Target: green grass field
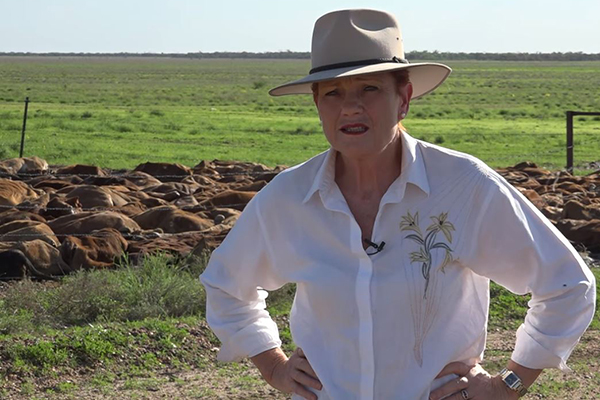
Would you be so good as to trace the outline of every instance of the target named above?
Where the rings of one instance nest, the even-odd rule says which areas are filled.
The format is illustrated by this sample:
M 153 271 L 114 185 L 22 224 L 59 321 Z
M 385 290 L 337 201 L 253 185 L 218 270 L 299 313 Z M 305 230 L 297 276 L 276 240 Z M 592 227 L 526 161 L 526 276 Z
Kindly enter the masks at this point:
M 185 60 L 181 59 L 0 57 L 0 158 L 18 157 L 25 96 L 31 98 L 24 155 L 37 155 L 55 164 L 86 163 L 115 168 L 130 167 L 146 161 L 180 162 L 190 166 L 203 159 L 231 159 L 260 162 L 270 165 L 298 163 L 327 148 L 310 95 L 273 98 L 267 95 L 268 88 L 304 75 L 309 68 L 307 60 Z M 454 70 L 449 80 L 435 92 L 413 103 L 405 126 L 416 137 L 476 155 L 495 167 L 513 165 L 526 159 L 556 170 L 565 167 L 565 114 L 567 110 L 600 111 L 600 62 L 511 62 L 453 61 L 448 63 Z M 581 173 L 600 157 L 600 117 L 577 117 L 575 124 L 575 162 Z

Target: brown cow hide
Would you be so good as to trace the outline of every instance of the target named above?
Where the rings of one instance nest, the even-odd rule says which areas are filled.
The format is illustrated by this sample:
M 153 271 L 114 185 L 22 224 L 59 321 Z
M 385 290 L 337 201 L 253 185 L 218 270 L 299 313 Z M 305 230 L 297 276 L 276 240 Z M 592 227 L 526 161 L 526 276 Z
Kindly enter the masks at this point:
M 34 221 L 25 219 L 23 220 L 16 220 L 8 222 L 4 224 L 0 225 L 0 235 L 3 235 L 7 233 L 12 232 L 25 227 L 33 226 L 37 225 L 41 223 L 40 221 Z
M 128 234 L 141 231 L 140 226 L 133 220 L 125 215 L 110 211 L 92 212 L 84 212 L 73 215 L 69 215 L 58 218 L 47 223 L 56 234 L 88 234 L 93 231 L 105 228 L 113 228 L 122 233 Z
M 546 193 L 541 195 L 541 196 L 544 200 L 546 205 L 557 207 L 562 207 L 564 203 L 561 195 L 552 193 Z
M 7 173 L 12 175 L 21 174 L 45 174 L 48 170 L 48 163 L 44 160 L 38 157 L 34 156 L 32 157 L 16 158 L 8 159 L 0 161 L 0 169 L 4 170 Z
M 58 175 L 83 175 L 106 176 L 106 173 L 99 167 L 91 165 L 85 165 L 77 164 L 63 167 L 57 170 L 56 173 Z
M 102 187 L 87 185 L 81 185 L 68 192 L 65 197 L 68 199 L 77 197 L 84 208 L 103 207 L 110 207 L 123 205 L 127 203 L 125 199 L 112 191 L 106 187 Z
M 596 206 L 587 206 L 575 200 L 571 200 L 565 204 L 563 209 L 562 218 L 569 219 L 584 220 L 588 221 L 594 219 L 600 220 L 600 207 Z
M 46 278 L 54 276 L 60 276 L 69 272 L 69 267 L 62 259 L 58 249 L 41 240 L 34 240 L 26 242 L 0 242 L 0 252 L 8 250 L 18 250 L 22 252 L 34 268 L 34 270 L 29 272 L 31 275 Z M 2 275 L 4 269 L 9 267 L 13 268 L 13 266 L 0 265 L 0 275 Z
M 139 171 L 130 171 L 126 176 L 126 180 L 138 187 L 138 189 L 143 189 L 149 187 L 158 185 L 162 182 L 149 174 Z
M 191 195 L 187 195 L 182 197 L 175 200 L 172 204 L 180 208 L 184 209 L 191 212 L 191 208 L 193 208 L 199 204 L 197 200 Z
M 187 176 L 192 175 L 192 171 L 189 167 L 175 163 L 156 163 L 148 162 L 143 164 L 138 165 L 134 170 L 144 172 L 157 178 L 162 182 L 178 182 Z
M 159 238 L 142 240 L 133 242 L 130 243 L 128 252 L 134 260 L 139 260 L 142 256 L 158 252 L 167 252 L 182 257 L 187 256 L 196 245 L 204 238 L 204 234 L 199 232 L 188 232 L 176 234 L 168 235 Z
M 258 180 L 249 184 L 240 185 L 239 187 L 234 187 L 232 188 L 238 191 L 245 191 L 256 192 L 260 191 L 263 187 L 267 185 L 267 182 L 264 180 Z
M 143 192 L 151 194 L 158 193 L 165 194 L 176 191 L 183 194 L 193 194 L 194 192 L 200 185 L 196 183 L 192 184 L 177 182 L 169 182 L 167 183 L 163 183 L 159 185 L 148 187 L 142 190 Z
M 548 218 L 549 219 L 555 221 L 561 218 L 562 213 L 562 209 L 557 207 L 550 206 L 546 206 L 541 209 L 542 214 Z
M 107 228 L 93 232 L 92 236 L 78 237 L 68 236 L 63 242 L 60 248 L 60 253 L 63 259 L 69 266 L 71 271 L 82 269 L 90 269 L 109 268 L 114 267 L 114 261 L 123 255 L 128 246 L 127 242 L 117 230 L 111 228 Z
M 200 203 L 202 205 L 208 207 L 220 207 L 233 208 L 242 211 L 245 207 L 248 202 L 255 196 L 256 192 L 242 191 L 238 191 L 228 190 Z
M 84 180 L 83 184 L 87 185 L 98 186 L 110 186 L 113 190 L 115 186 L 126 188 L 129 190 L 139 190 L 139 187 L 132 182 L 122 177 L 108 176 L 106 177 L 89 177 Z
M 14 209 L 10 209 L 0 212 L 0 225 L 13 221 L 24 220 L 31 220 L 35 221 L 46 222 L 46 221 L 42 216 L 26 211 Z
M 117 211 L 129 217 L 132 217 L 141 213 L 147 210 L 148 207 L 147 207 L 139 201 L 135 201 L 128 203 L 123 206 L 119 207 Z
M 0 178 L 0 205 L 7 206 L 13 206 L 22 203 L 23 201 L 35 199 L 39 197 L 38 193 L 28 185 L 25 183 L 20 181 L 16 181 Z
M 75 214 L 76 212 L 80 212 L 82 206 L 80 202 L 78 197 L 69 198 L 69 199 L 56 195 L 47 203 L 45 208 L 40 211 L 40 215 L 44 216 L 46 219 L 51 220 L 62 216 Z
M 215 225 L 223 224 L 232 226 L 237 220 L 241 214 L 241 212 L 235 209 L 229 208 L 217 208 L 202 212 L 208 218 L 212 219 Z
M 147 210 L 143 213 L 133 217 L 133 220 L 139 224 L 143 229 L 153 229 L 160 228 L 166 233 L 176 233 L 194 231 L 200 231 L 212 227 L 212 223 L 194 214 L 180 210 L 172 206 L 162 206 Z
M 587 250 L 594 252 L 600 252 L 600 220 L 583 221 L 577 220 L 563 219 L 557 221 L 556 226 L 563 235 L 573 242 L 583 244 Z
M 541 208 L 546 205 L 546 203 L 544 199 L 535 191 L 530 189 L 525 189 L 519 188 L 518 190 L 535 206 L 538 208 Z
M 16 229 L 4 234 L 0 235 L 0 242 L 15 241 L 21 241 L 23 242 L 35 240 L 41 240 L 57 248 L 61 243 L 47 224 L 40 222 L 35 222 L 33 223 Z

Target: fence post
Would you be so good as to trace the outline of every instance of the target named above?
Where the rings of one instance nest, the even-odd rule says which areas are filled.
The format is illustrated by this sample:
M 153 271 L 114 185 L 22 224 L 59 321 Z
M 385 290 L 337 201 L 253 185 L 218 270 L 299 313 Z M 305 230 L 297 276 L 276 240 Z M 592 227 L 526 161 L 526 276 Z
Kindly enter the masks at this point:
M 27 96 L 25 100 L 25 105 L 23 123 L 22 128 L 21 143 L 19 157 L 22 158 L 23 156 L 24 145 L 25 135 L 27 116 L 29 99 Z
M 567 163 L 566 168 L 569 173 L 573 173 L 573 117 L 574 111 L 567 111 L 566 114 L 567 118 L 566 125 L 567 132 L 566 145 L 567 155 L 566 153 L 567 159 Z

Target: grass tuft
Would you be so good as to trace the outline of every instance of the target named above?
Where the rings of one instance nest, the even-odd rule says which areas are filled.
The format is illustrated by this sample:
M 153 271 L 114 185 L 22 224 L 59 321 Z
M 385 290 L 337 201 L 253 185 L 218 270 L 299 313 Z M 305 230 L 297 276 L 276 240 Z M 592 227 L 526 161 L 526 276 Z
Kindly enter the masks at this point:
M 196 259 L 172 265 L 171 260 L 166 254 L 156 254 L 145 258 L 139 266 L 132 265 L 128 260 L 124 260 L 118 270 L 80 271 L 64 278 L 59 286 L 49 286 L 27 280 L 9 285 L 0 301 L 0 334 L 13 334 L 23 332 L 42 332 L 47 329 L 75 326 L 99 322 L 142 320 L 146 318 L 162 318 L 204 315 L 205 293 L 198 276 L 205 266 L 206 259 Z

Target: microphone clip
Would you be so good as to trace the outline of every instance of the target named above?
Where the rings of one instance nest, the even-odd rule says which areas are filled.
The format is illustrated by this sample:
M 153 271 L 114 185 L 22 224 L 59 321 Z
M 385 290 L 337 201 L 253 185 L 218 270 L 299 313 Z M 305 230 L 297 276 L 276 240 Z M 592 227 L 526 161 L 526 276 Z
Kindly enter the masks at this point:
M 370 247 L 372 247 L 376 250 L 374 252 L 368 253 L 369 252 L 365 253 L 370 256 L 373 255 L 377 254 L 382 251 L 385 245 L 385 242 L 383 241 L 379 244 L 377 244 L 373 242 L 368 239 L 364 238 L 364 242 Z

